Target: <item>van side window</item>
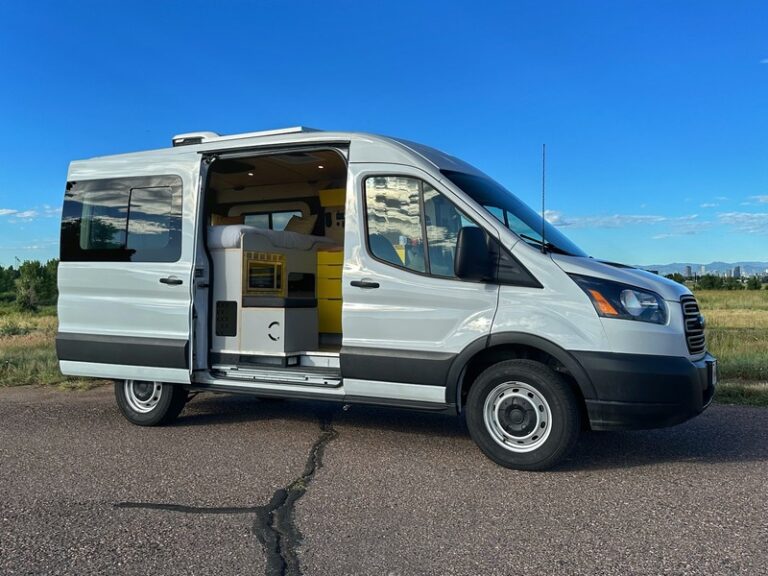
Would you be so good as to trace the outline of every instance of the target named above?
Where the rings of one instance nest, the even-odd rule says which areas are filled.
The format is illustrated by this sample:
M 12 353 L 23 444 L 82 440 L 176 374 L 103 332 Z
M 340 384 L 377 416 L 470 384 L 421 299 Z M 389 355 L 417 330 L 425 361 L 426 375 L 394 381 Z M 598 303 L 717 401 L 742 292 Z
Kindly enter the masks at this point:
M 427 272 L 425 253 L 424 232 L 421 205 L 421 181 L 414 178 L 395 176 L 369 177 L 365 182 L 365 191 L 367 216 L 368 244 L 371 253 L 374 257 L 396 266 L 423 273 Z
M 414 271 L 454 279 L 454 258 L 459 231 L 463 227 L 473 227 L 478 226 L 444 196 L 427 183 L 417 178 L 398 176 L 379 176 L 368 178 L 365 182 L 369 250 L 373 256 L 388 263 Z
M 155 188 L 135 188 L 131 190 L 129 205 L 126 248 L 138 252 L 166 249 L 171 241 L 173 227 L 178 224 L 174 222 L 174 213 L 178 212 L 180 217 L 180 206 L 174 207 L 174 197 L 173 190 L 169 187 L 159 187 Z
M 61 261 L 69 261 L 176 262 L 181 256 L 182 191 L 180 178 L 176 176 L 152 177 L 96 180 L 68 183 L 63 210 L 61 238 Z
M 128 193 L 124 191 L 95 191 L 83 193 L 81 200 L 82 204 L 82 217 L 80 224 L 79 246 L 83 250 L 99 249 L 103 250 L 120 249 L 124 247 L 126 241 Z
M 284 231 L 288 223 L 293 217 L 301 218 L 303 215 L 300 210 L 292 210 L 288 211 L 268 212 L 249 214 L 244 214 L 244 224 L 263 229 L 270 229 L 280 231 Z

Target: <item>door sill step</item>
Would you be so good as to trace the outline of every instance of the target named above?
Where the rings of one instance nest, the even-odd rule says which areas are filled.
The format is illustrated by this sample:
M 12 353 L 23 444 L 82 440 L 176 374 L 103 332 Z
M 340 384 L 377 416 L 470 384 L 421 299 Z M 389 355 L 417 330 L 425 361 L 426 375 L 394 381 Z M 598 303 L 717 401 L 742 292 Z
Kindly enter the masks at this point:
M 221 365 L 213 365 L 212 372 L 218 378 L 223 378 L 235 380 L 240 380 L 257 383 L 298 385 L 328 388 L 336 388 L 341 386 L 342 382 L 339 373 L 333 371 L 305 370 L 268 369 L 250 368 L 245 368 L 241 366 Z

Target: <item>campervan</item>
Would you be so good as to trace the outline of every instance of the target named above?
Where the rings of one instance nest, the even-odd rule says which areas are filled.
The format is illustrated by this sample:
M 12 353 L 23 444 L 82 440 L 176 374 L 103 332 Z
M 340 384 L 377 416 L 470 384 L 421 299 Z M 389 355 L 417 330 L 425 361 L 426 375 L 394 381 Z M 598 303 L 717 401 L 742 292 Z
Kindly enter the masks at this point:
M 299 127 L 234 135 L 198 132 L 175 136 L 169 148 L 73 161 L 69 167 L 61 227 L 57 352 L 63 374 L 114 380 L 117 404 L 129 422 L 147 426 L 168 423 L 179 415 L 192 391 L 207 391 L 388 406 L 465 415 L 469 433 L 486 456 L 505 467 L 543 470 L 558 463 L 574 445 L 581 431 L 649 428 L 677 424 L 703 411 L 713 398 L 718 366 L 706 347 L 703 315 L 687 287 L 632 267 L 594 259 L 493 179 L 456 157 L 411 141 L 362 133 L 328 132 Z

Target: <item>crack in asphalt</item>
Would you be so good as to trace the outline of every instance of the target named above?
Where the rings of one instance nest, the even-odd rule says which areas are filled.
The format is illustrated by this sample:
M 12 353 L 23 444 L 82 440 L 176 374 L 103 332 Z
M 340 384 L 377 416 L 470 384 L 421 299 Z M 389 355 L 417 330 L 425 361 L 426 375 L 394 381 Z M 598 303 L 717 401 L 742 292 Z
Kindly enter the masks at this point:
M 301 576 L 301 570 L 296 550 L 302 539 L 300 532 L 294 521 L 294 505 L 303 496 L 313 479 L 317 471 L 322 465 L 322 457 L 326 445 L 339 435 L 332 426 L 331 419 L 321 417 L 320 424 L 321 433 L 311 448 L 303 473 L 286 487 L 276 490 L 268 504 L 256 511 L 257 519 L 254 525 L 254 532 L 262 545 L 267 557 L 266 576 Z
M 112 505 L 116 509 L 144 509 L 166 511 L 190 514 L 256 514 L 256 519 L 251 530 L 262 546 L 266 557 L 266 568 L 265 572 L 267 576 L 301 576 L 302 572 L 296 551 L 303 538 L 294 520 L 294 505 L 306 492 L 316 473 L 322 466 L 322 459 L 326 445 L 339 435 L 333 427 L 331 418 L 320 416 L 320 434 L 310 449 L 303 473 L 286 486 L 276 489 L 268 504 L 262 506 L 242 507 L 202 507 L 165 503 L 119 502 Z

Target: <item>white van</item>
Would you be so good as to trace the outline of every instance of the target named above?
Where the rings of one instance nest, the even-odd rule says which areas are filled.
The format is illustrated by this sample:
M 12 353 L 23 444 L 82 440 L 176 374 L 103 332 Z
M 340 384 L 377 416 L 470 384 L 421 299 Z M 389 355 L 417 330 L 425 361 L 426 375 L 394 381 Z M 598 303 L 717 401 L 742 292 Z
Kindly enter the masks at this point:
M 465 162 L 424 145 L 377 135 L 318 131 L 301 127 L 228 136 L 205 132 L 177 135 L 171 148 L 71 162 L 62 218 L 57 350 L 63 374 L 114 379 L 118 405 L 128 420 L 143 426 L 169 422 L 181 412 L 190 390 L 245 393 L 265 397 L 329 400 L 465 414 L 470 434 L 485 454 L 504 467 L 542 470 L 557 463 L 576 442 L 580 429 L 607 430 L 657 427 L 677 424 L 701 412 L 711 402 L 717 379 L 716 361 L 706 350 L 704 323 L 695 299 L 684 286 L 638 269 L 592 259 L 501 185 Z

